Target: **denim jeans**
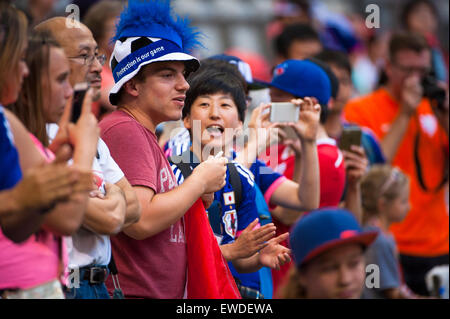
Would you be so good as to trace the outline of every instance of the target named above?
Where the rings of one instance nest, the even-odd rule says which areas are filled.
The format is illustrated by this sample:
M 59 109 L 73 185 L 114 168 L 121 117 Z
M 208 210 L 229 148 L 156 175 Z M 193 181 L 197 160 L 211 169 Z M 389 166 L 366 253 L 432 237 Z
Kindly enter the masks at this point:
M 89 280 L 79 280 L 79 288 L 66 288 L 65 293 L 66 299 L 111 299 L 108 293 L 105 283 L 91 284 L 90 285 Z M 80 268 L 80 278 L 83 278 L 84 274 L 84 270 Z

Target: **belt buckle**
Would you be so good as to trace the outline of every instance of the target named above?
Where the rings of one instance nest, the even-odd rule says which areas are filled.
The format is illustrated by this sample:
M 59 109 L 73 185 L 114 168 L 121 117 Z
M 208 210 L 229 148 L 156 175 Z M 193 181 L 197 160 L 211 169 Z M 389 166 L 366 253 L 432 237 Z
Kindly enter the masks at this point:
M 102 271 L 105 276 L 106 269 L 105 269 L 101 267 L 91 267 L 90 269 L 90 273 L 89 280 L 91 284 L 96 284 L 101 283 L 105 280 L 96 280 L 94 277 L 97 272 Z

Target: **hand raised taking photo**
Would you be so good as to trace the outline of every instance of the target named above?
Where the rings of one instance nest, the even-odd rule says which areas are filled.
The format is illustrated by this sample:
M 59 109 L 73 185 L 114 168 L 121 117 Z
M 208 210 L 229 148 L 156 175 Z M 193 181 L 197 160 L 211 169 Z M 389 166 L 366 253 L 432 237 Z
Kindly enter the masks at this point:
M 295 99 L 290 102 L 300 107 L 300 112 L 299 121 L 295 123 L 288 123 L 288 126 L 292 127 L 302 142 L 311 142 L 316 140 L 316 138 L 319 126 L 321 108 L 319 104 L 315 103 L 311 98 L 307 97 L 304 99 Z

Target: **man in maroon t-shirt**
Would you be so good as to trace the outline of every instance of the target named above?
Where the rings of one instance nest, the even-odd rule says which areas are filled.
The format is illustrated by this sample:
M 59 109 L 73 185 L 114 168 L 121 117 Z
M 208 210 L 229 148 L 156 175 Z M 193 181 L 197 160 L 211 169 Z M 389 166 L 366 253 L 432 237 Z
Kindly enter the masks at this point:
M 120 284 L 126 296 L 133 298 L 183 298 L 185 294 L 187 257 L 183 216 L 198 198 L 217 191 L 225 185 L 226 169 L 226 158 L 210 159 L 200 164 L 186 181 L 178 187 L 171 169 L 157 141 L 155 134 L 156 126 L 161 122 L 181 119 L 186 92 L 189 86 L 185 79 L 186 74 L 196 70 L 200 64 L 197 59 L 185 53 L 196 40 L 194 33 L 186 25 L 180 26 L 171 15 L 170 7 L 149 2 L 130 2 L 121 16 L 115 39 L 115 48 L 110 62 L 116 84 L 110 91 L 110 103 L 119 106 L 117 110 L 103 119 L 100 124 L 102 137 L 109 147 L 112 155 L 134 188 L 142 208 L 142 214 L 140 220 L 126 229 L 112 240 L 113 251 L 120 274 Z M 136 26 L 135 21 L 140 14 L 140 23 Z M 160 23 L 162 19 L 166 20 L 164 25 Z

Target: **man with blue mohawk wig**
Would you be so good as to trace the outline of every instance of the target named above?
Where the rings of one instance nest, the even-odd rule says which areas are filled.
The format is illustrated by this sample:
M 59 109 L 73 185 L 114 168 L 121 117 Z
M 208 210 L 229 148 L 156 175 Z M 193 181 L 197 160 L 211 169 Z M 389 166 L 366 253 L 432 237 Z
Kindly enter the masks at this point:
M 186 269 L 191 263 L 194 248 L 197 257 L 209 252 L 200 250 L 205 248 L 206 238 L 211 238 L 215 246 L 209 246 L 215 253 L 218 248 L 206 219 L 206 214 L 198 198 L 205 198 L 225 185 L 227 159 L 223 158 L 211 158 L 197 167 L 183 185 L 178 186 L 169 164 L 158 144 L 155 132 L 156 126 L 163 121 L 180 120 L 188 86 L 185 76 L 199 67 L 199 61 L 188 52 L 199 45 L 199 33 L 189 26 L 189 21 L 173 15 L 169 1 L 130 1 L 120 17 L 115 36 L 115 46 L 110 62 L 115 84 L 110 93 L 110 101 L 119 108 L 101 121 L 102 137 L 109 147 L 112 155 L 124 172 L 136 192 L 142 208 L 142 214 L 140 220 L 112 239 L 112 246 L 120 276 L 121 286 L 127 298 L 180 298 L 189 297 L 189 283 L 194 284 L 190 274 L 197 270 L 200 282 L 202 269 Z M 226 283 L 221 287 L 210 287 L 226 291 L 230 289 L 230 294 L 209 294 L 194 297 L 204 298 L 239 297 L 234 286 Z M 222 280 L 231 277 L 227 268 L 223 268 Z M 200 228 L 192 231 L 191 224 Z M 191 206 L 198 210 L 194 212 Z M 215 256 L 205 256 L 210 259 Z

